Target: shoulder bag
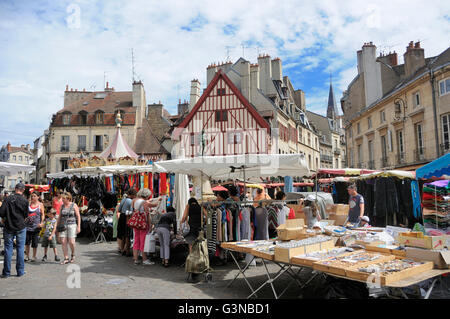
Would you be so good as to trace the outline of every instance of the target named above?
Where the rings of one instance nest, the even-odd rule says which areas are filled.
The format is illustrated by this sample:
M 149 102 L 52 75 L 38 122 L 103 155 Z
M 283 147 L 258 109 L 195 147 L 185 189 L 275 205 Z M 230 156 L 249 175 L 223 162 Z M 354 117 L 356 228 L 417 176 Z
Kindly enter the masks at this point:
M 144 202 L 142 202 L 138 210 L 133 213 L 133 214 L 127 223 L 127 225 L 131 228 L 137 229 L 139 230 L 143 230 L 147 229 L 148 225 L 147 222 L 146 213 L 140 210 Z

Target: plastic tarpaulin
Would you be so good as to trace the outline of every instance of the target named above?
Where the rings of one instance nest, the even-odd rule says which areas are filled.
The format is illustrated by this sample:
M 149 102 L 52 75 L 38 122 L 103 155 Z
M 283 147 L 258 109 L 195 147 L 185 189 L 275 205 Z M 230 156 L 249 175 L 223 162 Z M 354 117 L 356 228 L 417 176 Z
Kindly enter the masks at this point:
M 318 175 L 322 174 L 335 175 L 345 176 L 350 175 L 359 175 L 368 174 L 380 171 L 362 169 L 354 168 L 345 168 L 343 169 L 319 169 L 317 173 Z
M 58 178 L 75 176 L 92 176 L 112 174 L 130 174 L 152 172 L 163 172 L 165 171 L 160 171 L 153 165 L 145 165 L 141 166 L 133 165 L 112 165 L 108 166 L 88 167 L 67 169 L 63 172 L 51 174 L 47 174 L 47 178 Z
M 10 176 L 13 175 L 18 174 L 18 172 L 27 172 L 35 170 L 35 167 L 30 165 L 17 164 L 13 163 L 5 162 L 0 162 L 0 175 Z
M 326 209 L 327 204 L 334 204 L 332 194 L 324 192 L 292 192 L 287 194 L 287 196 L 286 200 L 294 200 L 302 198 L 301 194 L 305 199 L 308 195 L 312 195 L 317 201 L 318 206 L 320 209 L 320 215 L 322 219 L 326 219 L 328 216 Z
M 374 172 L 376 173 L 366 174 L 362 175 L 358 177 L 354 177 L 350 178 L 351 182 L 352 180 L 363 179 L 367 179 L 379 177 L 396 177 L 401 179 L 406 178 L 410 179 L 414 179 L 417 177 L 416 176 L 415 172 L 408 171 L 394 170 L 389 170 L 391 171 Z
M 258 180 L 262 177 L 281 176 L 309 176 L 310 173 L 303 154 L 252 154 L 250 155 L 222 156 L 208 156 L 173 160 L 158 162 L 154 164 L 159 169 L 174 173 L 180 173 L 195 176 L 203 176 L 216 179 L 243 179 L 245 174 L 245 180 Z
M 450 179 L 450 153 L 449 153 L 441 157 L 416 170 L 416 177 L 419 179 Z

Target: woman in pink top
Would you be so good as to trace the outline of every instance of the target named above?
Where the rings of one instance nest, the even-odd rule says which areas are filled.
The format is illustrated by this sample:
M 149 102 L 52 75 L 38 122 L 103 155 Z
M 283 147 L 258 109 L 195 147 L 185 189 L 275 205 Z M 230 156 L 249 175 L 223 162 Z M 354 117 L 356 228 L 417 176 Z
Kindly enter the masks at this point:
M 56 191 L 52 203 L 52 209 L 53 207 L 56 211 L 57 217 L 60 213 L 60 210 L 63 203 L 61 195 L 62 194 L 58 191 Z

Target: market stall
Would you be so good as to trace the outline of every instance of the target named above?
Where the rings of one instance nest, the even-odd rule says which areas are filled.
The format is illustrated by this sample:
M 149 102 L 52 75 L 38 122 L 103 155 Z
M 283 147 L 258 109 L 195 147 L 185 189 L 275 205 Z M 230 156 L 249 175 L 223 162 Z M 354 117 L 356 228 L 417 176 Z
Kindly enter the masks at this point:
M 450 235 L 450 153 L 449 153 L 422 167 L 417 170 L 416 173 L 417 178 L 428 182 L 423 185 L 422 201 L 423 209 L 423 220 L 424 226 L 428 232 L 437 235 L 445 234 Z
M 356 184 L 358 193 L 364 197 L 364 207 L 365 213 L 370 219 L 371 225 L 381 227 L 388 225 L 413 227 L 415 223 L 422 221 L 421 202 L 419 185 L 414 172 L 394 170 L 389 171 L 375 172 L 349 178 L 351 182 Z

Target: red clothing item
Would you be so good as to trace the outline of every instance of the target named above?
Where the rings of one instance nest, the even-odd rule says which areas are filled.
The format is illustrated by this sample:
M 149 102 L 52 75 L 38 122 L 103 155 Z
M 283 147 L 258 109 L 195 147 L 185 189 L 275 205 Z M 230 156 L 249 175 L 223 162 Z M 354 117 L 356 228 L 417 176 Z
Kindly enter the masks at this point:
M 160 195 L 167 195 L 167 174 L 165 173 L 160 173 Z
M 295 212 L 293 208 L 290 208 L 289 215 L 288 214 L 288 219 L 295 219 Z
M 61 206 L 63 205 L 62 199 L 59 200 L 59 201 L 55 199 L 53 200 L 52 207 L 53 208 L 58 212 L 55 214 L 59 215 L 60 213 Z

